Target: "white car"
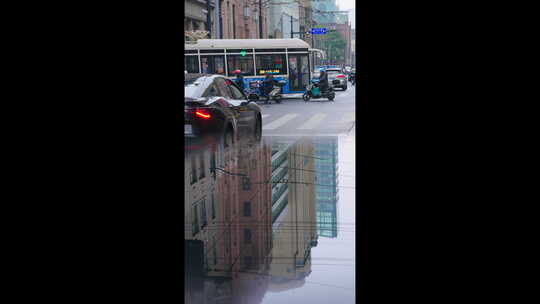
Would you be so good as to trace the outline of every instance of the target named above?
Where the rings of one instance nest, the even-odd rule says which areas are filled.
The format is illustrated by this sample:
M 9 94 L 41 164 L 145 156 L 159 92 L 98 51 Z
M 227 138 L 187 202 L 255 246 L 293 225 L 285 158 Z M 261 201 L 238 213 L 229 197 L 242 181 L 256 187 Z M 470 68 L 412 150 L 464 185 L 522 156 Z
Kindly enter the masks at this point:
M 328 76 L 329 83 L 333 88 L 338 87 L 339 87 L 344 90 L 343 91 L 347 90 L 347 76 L 342 73 L 341 69 L 338 68 L 334 69 L 326 69 L 326 72 Z

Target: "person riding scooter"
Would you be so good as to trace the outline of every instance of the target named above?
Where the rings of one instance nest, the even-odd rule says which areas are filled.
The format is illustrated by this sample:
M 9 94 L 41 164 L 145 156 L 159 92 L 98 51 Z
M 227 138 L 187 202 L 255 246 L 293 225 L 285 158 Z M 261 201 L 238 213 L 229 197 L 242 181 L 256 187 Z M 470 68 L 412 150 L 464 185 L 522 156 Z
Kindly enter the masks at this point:
M 310 80 L 312 84 L 308 86 L 307 91 L 303 94 L 302 98 L 307 102 L 312 98 L 317 99 L 324 98 L 328 98 L 329 101 L 333 101 L 335 97 L 335 93 L 333 91 L 331 86 L 329 86 L 328 77 L 324 69 L 320 69 L 320 75 L 318 80 L 314 79 Z
M 329 90 L 328 76 L 327 75 L 323 69 L 321 69 L 320 74 L 319 81 L 318 83 L 321 90 L 321 92 L 325 92 Z
M 242 75 L 240 70 L 237 70 L 233 71 L 233 74 L 236 74 L 236 78 L 235 81 L 236 83 L 243 92 L 244 90 L 244 79 Z
M 262 83 L 262 90 L 265 95 L 268 96 L 273 89 L 274 87 L 277 83 L 278 82 L 274 80 L 272 74 L 268 73 L 267 73 L 265 78 Z

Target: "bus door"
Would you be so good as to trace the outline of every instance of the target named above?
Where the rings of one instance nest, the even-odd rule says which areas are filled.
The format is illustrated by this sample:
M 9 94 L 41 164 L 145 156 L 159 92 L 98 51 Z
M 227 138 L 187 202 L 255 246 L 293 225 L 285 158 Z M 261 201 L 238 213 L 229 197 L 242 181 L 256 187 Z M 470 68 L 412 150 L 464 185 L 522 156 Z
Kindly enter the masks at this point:
M 288 53 L 289 61 L 289 91 L 305 91 L 309 80 L 309 69 L 308 54 L 292 54 Z

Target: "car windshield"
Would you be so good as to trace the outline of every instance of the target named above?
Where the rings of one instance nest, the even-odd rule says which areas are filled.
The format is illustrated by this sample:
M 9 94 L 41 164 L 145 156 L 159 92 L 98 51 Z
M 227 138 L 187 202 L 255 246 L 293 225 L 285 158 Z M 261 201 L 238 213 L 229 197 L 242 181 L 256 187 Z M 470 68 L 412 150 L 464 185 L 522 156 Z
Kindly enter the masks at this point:
M 328 71 L 327 73 L 329 77 L 335 77 L 339 74 L 341 74 L 337 71 Z
M 204 91 L 203 85 L 205 81 L 205 77 L 200 77 L 198 78 L 194 78 L 188 79 L 184 81 L 184 96 L 186 97 L 193 98 L 197 98 L 201 96 L 203 91 Z

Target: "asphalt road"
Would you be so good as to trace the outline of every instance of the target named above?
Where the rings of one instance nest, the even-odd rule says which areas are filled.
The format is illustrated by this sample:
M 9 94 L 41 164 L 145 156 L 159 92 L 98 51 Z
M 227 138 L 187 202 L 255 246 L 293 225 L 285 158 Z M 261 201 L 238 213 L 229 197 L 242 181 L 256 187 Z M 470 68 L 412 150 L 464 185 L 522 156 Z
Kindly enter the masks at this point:
M 339 88 L 335 90 L 336 94 L 335 100 L 331 102 L 326 99 L 311 99 L 308 103 L 300 98 L 296 99 L 284 99 L 281 104 L 274 104 L 268 105 L 260 104 L 262 108 L 263 126 L 263 136 L 306 136 L 304 135 L 316 136 L 341 135 L 346 134 L 353 128 L 355 121 L 355 87 L 349 83 L 348 89 L 344 92 Z

